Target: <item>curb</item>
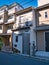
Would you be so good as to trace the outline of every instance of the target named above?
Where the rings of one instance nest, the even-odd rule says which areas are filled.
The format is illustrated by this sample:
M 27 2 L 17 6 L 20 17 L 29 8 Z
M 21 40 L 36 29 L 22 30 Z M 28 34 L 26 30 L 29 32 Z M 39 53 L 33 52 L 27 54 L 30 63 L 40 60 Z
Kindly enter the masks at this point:
M 17 54 L 20 55 L 28 57 L 31 57 L 37 59 L 48 61 L 49 61 L 49 58 L 45 57 L 42 58 L 41 56 L 39 57 L 35 55 L 36 56 L 32 56 L 23 54 Z
M 17 55 L 26 56 L 24 57 L 29 57 L 40 60 L 43 61 L 41 60 L 48 61 L 49 61 L 49 58 L 44 58 L 46 57 L 42 58 L 41 56 L 39 57 L 35 55 L 36 56 L 32 56 L 23 54 L 17 53 L 10 52 L 0 51 L 3 53 L 12 54 Z
M 13 54 L 13 52 L 1 51 L 2 53 Z

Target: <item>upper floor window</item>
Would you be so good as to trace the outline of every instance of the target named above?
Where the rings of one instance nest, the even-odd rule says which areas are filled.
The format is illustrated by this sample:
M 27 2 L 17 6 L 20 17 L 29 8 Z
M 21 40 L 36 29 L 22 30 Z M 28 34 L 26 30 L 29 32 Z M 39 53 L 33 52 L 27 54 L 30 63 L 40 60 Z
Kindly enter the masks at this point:
M 12 24 L 11 26 L 8 26 L 8 29 L 13 29 L 13 28 Z
M 25 22 L 26 26 L 28 26 L 28 22 Z
M 0 29 L 2 29 L 2 26 L 0 26 Z
M 24 16 L 20 16 L 19 19 L 19 23 L 24 23 L 25 19 L 25 17 Z
M 49 17 L 48 16 L 47 12 L 45 12 L 45 18 Z
M 0 21 L 2 18 L 4 17 L 0 17 Z
M 8 19 L 12 19 L 13 17 L 13 15 L 12 15 L 8 17 Z

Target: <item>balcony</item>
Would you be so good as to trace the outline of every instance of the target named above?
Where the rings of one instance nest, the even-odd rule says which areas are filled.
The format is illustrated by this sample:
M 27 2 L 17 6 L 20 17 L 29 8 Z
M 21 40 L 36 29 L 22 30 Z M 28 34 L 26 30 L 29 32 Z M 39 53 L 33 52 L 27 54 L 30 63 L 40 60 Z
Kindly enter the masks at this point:
M 4 19 L 3 15 L 0 15 L 0 24 L 3 24 L 4 20 Z
M 18 26 L 19 27 L 23 28 L 24 27 L 29 27 L 33 25 L 31 21 L 27 21 L 23 23 L 19 23 Z
M 3 30 L 0 29 L 0 33 L 3 33 Z
M 30 21 L 26 21 L 28 22 L 20 23 L 19 23 L 17 28 L 13 29 L 12 30 L 12 31 L 16 31 L 21 30 L 30 29 L 30 27 L 34 24 Z
M 9 29 L 8 28 L 7 33 L 12 33 L 11 29 Z
M 16 10 L 17 9 L 13 8 L 9 10 L 8 11 L 8 15 L 14 14 L 16 11 Z
M 7 22 L 4 24 L 10 24 L 15 23 L 15 16 L 9 16 Z
M 10 29 L 13 29 L 13 25 L 9 25 L 7 28 L 7 33 L 12 33 L 12 30 Z
M 4 23 L 2 18 L 1 20 L 0 18 L 0 24 L 3 24 Z
M 4 10 L 2 11 L 0 11 L 0 16 L 4 15 Z
M 3 33 L 3 30 L 1 25 L 0 28 L 0 33 Z

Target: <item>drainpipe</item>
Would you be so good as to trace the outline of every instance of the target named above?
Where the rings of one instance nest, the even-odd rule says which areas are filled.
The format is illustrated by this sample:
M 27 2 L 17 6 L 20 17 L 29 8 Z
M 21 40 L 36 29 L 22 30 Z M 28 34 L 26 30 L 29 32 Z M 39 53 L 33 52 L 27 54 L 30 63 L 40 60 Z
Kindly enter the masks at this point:
M 13 50 L 13 31 L 12 33 L 12 52 Z

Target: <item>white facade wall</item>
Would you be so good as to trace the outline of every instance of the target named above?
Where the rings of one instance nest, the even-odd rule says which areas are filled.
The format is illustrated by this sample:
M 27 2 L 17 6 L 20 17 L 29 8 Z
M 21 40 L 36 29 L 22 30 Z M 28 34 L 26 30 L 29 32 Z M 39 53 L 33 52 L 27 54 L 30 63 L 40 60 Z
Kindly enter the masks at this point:
M 30 33 L 30 44 L 31 42 L 30 49 L 30 55 L 32 55 L 33 51 L 33 43 L 34 43 L 36 47 L 36 32 L 34 30 L 36 26 L 35 17 L 35 11 L 33 9 L 32 13 L 32 17 L 33 25 L 31 28 Z
M 8 32 L 6 33 L 12 33 L 12 30 L 10 29 L 6 31 Z
M 34 42 L 36 46 L 36 34 L 35 35 L 34 28 L 35 28 L 35 13 L 34 10 L 18 16 L 16 17 L 17 20 L 16 20 L 16 24 L 18 28 L 19 25 L 18 24 L 19 24 L 19 17 L 22 16 L 23 19 L 22 18 L 21 23 L 23 23 L 26 22 L 27 19 L 29 21 L 32 22 L 32 24 L 33 25 L 28 32 L 23 31 L 23 33 L 30 33 L 30 55 L 32 55 L 32 52 L 33 50 L 32 50 L 32 46 Z M 19 37 L 20 40 L 19 40 L 19 42 L 17 43 L 13 41 L 13 46 L 14 44 L 17 44 L 17 47 L 16 48 L 19 49 L 22 52 L 22 36 L 21 37 Z M 20 32 L 17 32 L 17 31 L 14 32 L 15 34 L 14 36 L 16 36 L 17 34 L 22 34 Z M 14 37 L 14 40 L 15 40 L 15 37 Z M 24 20 L 23 20 L 24 19 Z M 21 39 L 20 38 L 21 38 Z
M 32 12 L 28 12 L 28 13 L 20 15 L 16 17 L 16 22 L 17 28 L 19 25 L 19 21 L 21 15 L 21 23 L 25 23 L 28 19 L 28 21 L 32 21 Z
M 1 30 L 0 28 L 0 33 L 3 33 L 3 25 Z
M 14 13 L 23 9 L 21 6 L 17 5 L 16 6 L 8 10 L 8 15 L 10 15 Z
M 38 6 L 41 6 L 49 3 L 49 0 L 38 0 Z
M 14 32 L 13 35 L 13 43 L 13 47 L 19 50 L 20 51 L 21 51 L 20 53 L 22 53 L 22 41 L 22 35 L 17 35 L 20 33 L 18 32 Z M 18 36 L 18 42 L 16 42 L 16 36 Z M 17 45 L 17 47 L 14 46 L 15 45 Z
M 15 22 L 15 16 L 14 16 L 10 19 L 8 19 L 7 23 L 10 23 Z
M 0 8 L 0 15 L 1 19 L 0 20 L 0 24 L 2 23 L 4 23 L 4 18 L 6 19 L 5 17 L 7 16 L 7 17 L 9 16 L 13 16 L 14 17 L 8 19 L 7 18 L 7 23 L 5 20 L 6 23 L 5 24 L 7 24 L 12 25 L 10 23 L 16 22 L 15 21 L 15 17 L 14 13 L 16 13 L 18 11 L 22 10 L 23 8 L 19 5 L 16 3 L 15 2 L 16 5 L 9 9 L 7 6 L 4 6 Z M 10 29 L 6 31 L 8 32 L 6 33 L 12 33 L 12 30 Z M 9 14 L 4 17 L 4 15 L 6 14 L 5 11 L 5 10 L 9 11 L 6 13 Z M 0 28 L 0 33 L 3 33 L 3 29 L 1 30 Z M 13 24 L 14 25 L 13 28 L 16 26 Z M 9 7 L 11 7 L 10 5 Z M 2 26 L 4 24 L 1 25 Z M 4 27 L 5 26 L 3 26 L 3 27 Z
M 4 11 L 3 10 L 1 11 L 0 9 L 0 16 L 4 15 Z
M 4 30 L 0 30 L 0 33 L 4 32 L 2 31 Z

